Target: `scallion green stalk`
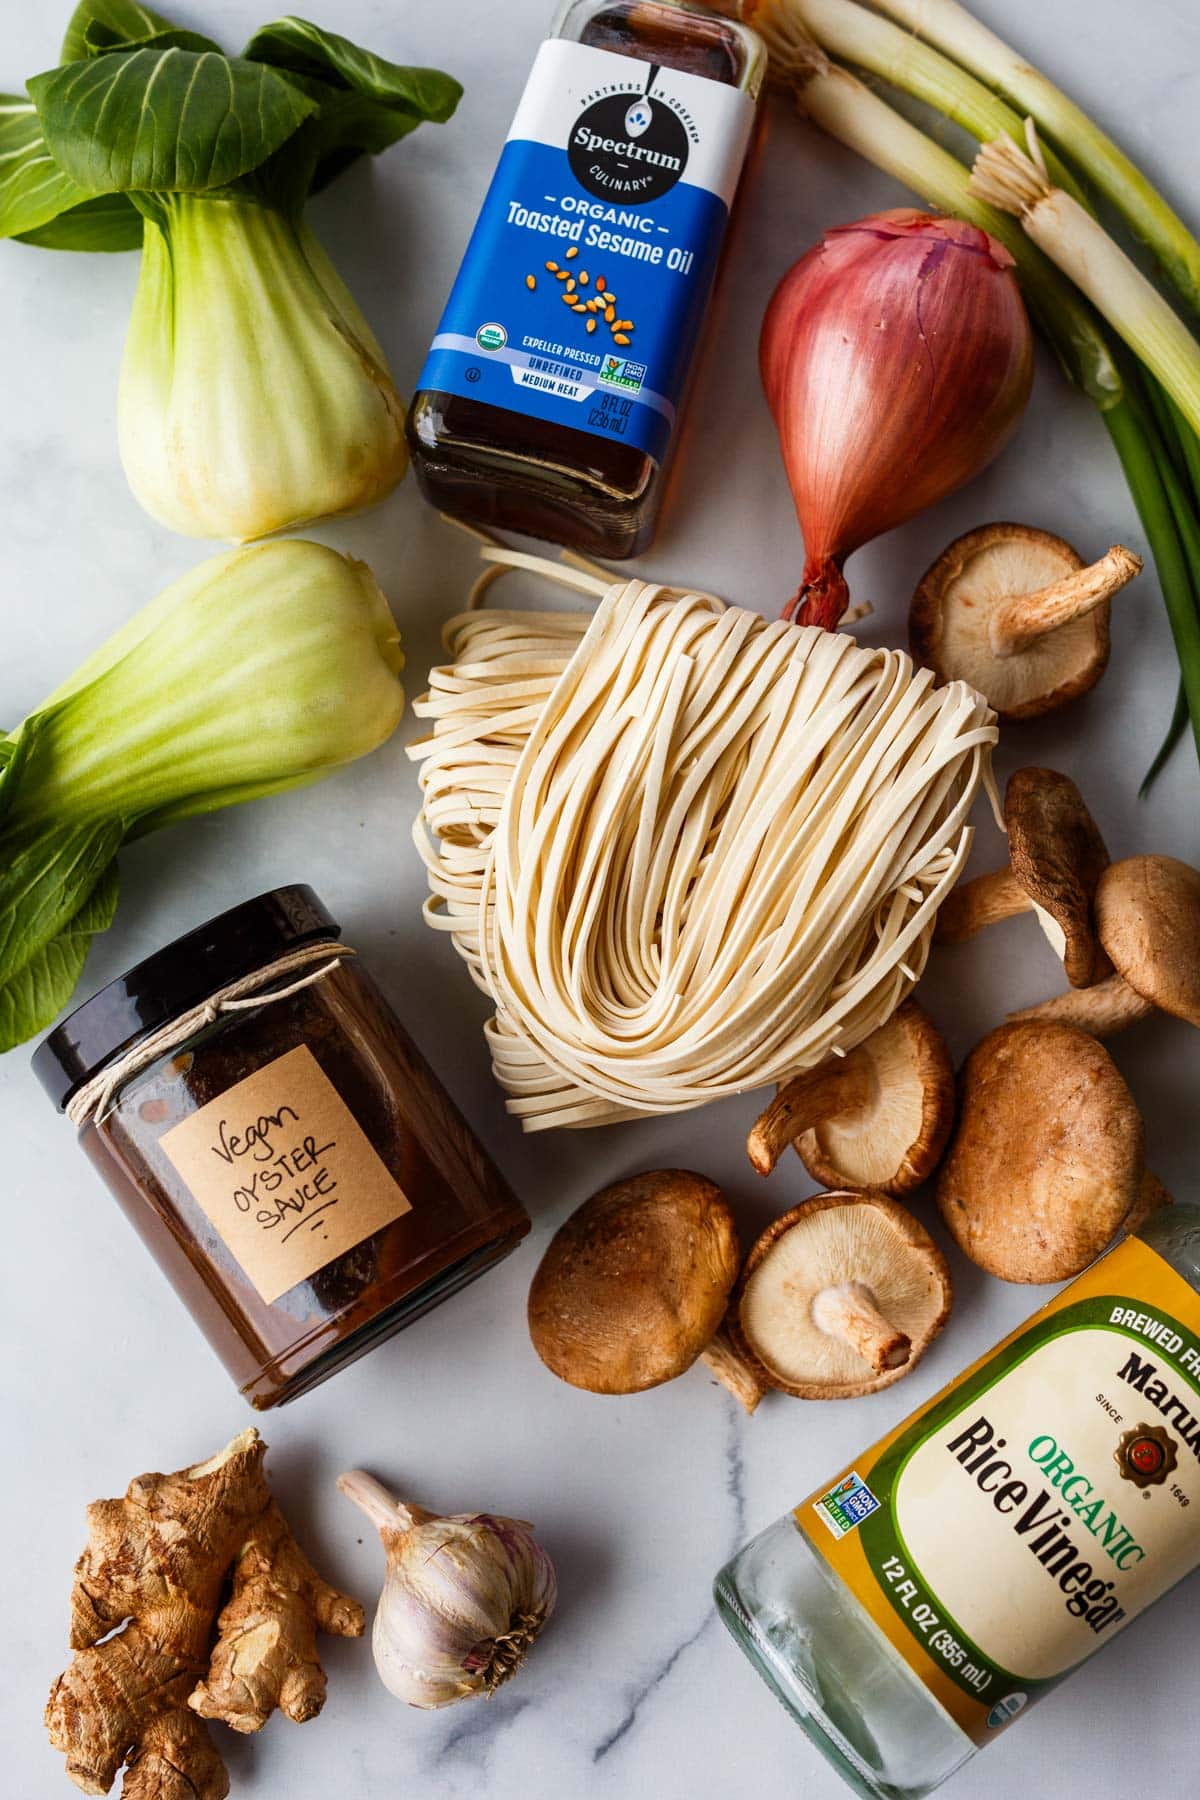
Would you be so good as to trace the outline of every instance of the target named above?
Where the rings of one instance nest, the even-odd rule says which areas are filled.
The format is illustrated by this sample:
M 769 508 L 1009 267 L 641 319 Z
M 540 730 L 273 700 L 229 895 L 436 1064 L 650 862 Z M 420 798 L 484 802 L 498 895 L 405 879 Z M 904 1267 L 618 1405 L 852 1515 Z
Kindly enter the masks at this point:
M 879 9 L 1011 99 L 1021 111 L 1029 115 L 1122 215 L 1132 232 L 1147 245 L 1190 308 L 1200 313 L 1200 244 L 1152 183 L 1086 113 L 1005 41 L 973 17 L 957 0 L 874 0 Z
M 753 16 L 756 27 L 770 43 L 786 36 L 788 19 L 799 23 L 829 54 L 862 69 L 927 104 L 984 143 L 1006 132 L 1014 136 L 1022 130 L 1022 117 L 986 85 L 924 41 L 853 0 L 758 0 Z M 1083 201 L 1084 193 L 1068 167 L 1047 147 L 1045 160 L 1055 184 Z
M 1200 757 L 1200 529 L 1185 489 L 1151 421 L 1129 397 L 1103 415 L 1151 548 L 1180 665 L 1181 682 L 1197 748 Z M 1165 761 L 1159 752 L 1142 785 L 1144 792 Z M 1172 742 L 1173 725 L 1165 742 Z
M 1050 182 L 1034 129 L 1029 128 L 1029 155 L 1007 133 L 980 148 L 970 180 L 970 190 L 979 199 L 1018 218 L 1029 237 L 1098 309 L 1175 401 L 1193 431 L 1200 432 L 1200 345 L 1160 293 L 1093 216 L 1070 195 Z

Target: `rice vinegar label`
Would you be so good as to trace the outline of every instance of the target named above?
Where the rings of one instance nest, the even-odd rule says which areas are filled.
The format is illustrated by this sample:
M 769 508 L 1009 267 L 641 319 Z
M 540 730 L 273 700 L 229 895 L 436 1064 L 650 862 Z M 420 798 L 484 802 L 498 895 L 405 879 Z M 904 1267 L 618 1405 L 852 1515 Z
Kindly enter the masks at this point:
M 562 39 L 542 45 L 417 388 L 447 392 L 637 446 L 661 462 L 667 447 L 709 294 L 756 109 L 750 95 L 722 83 Z
M 950 1715 L 979 1744 L 991 1737 L 1200 1563 L 1200 1297 L 1150 1248 L 1134 1238 L 1109 1255 L 825 1489 L 795 1510 L 799 1526 Z

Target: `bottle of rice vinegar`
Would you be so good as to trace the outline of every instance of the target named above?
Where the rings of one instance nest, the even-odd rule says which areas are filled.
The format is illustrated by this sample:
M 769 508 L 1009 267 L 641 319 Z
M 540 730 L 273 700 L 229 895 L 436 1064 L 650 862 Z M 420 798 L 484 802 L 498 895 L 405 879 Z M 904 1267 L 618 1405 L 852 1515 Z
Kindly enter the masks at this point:
M 1112 1251 L 929 1403 L 746 1547 L 716 1579 L 717 1606 L 733 1635 L 788 1709 L 857 1793 L 879 1800 L 919 1800 L 1200 1563 L 1200 1206 L 1167 1209 Z

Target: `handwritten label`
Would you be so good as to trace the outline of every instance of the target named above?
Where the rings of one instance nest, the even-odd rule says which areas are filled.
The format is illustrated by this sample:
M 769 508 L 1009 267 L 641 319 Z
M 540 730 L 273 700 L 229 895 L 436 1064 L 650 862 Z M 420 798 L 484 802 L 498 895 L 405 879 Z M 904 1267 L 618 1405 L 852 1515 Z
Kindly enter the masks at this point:
M 270 1062 L 162 1136 L 160 1144 L 203 1211 L 267 1304 L 412 1208 L 308 1046 L 301 1046 Z

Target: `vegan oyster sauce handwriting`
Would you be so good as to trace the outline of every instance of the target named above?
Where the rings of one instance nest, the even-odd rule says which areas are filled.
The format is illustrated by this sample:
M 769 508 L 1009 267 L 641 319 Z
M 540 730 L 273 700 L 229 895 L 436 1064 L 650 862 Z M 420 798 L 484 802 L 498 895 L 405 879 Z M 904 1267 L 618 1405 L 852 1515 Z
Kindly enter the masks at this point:
M 272 1113 L 234 1124 L 222 1117 L 218 1124 L 216 1140 L 210 1145 L 211 1153 L 233 1169 L 237 1180 L 230 1197 L 240 1213 L 252 1215 L 262 1231 L 273 1232 L 283 1227 L 282 1242 L 304 1226 L 324 1237 L 326 1233 L 324 1216 L 336 1203 L 337 1178 L 324 1160 L 336 1147 L 336 1138 L 319 1144 L 315 1135 L 303 1132 L 300 1112 L 286 1103 Z

